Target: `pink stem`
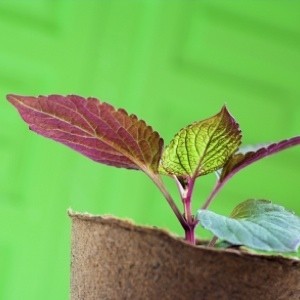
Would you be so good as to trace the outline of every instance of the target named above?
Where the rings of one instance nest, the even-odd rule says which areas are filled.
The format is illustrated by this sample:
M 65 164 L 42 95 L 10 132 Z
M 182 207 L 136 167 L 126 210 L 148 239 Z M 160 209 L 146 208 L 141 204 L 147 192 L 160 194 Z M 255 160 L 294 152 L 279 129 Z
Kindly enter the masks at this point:
M 194 219 L 192 214 L 191 203 L 192 195 L 195 181 L 194 178 L 190 178 L 187 185 L 185 192 L 181 194 L 182 199 L 184 207 L 184 213 L 185 219 L 187 223 L 187 228 L 185 228 L 185 240 L 194 245 L 196 244 L 195 235 L 194 231 L 197 223 Z
M 182 199 L 183 201 L 184 208 L 184 212 L 185 218 L 189 225 L 192 221 L 192 218 L 191 203 L 192 194 L 194 186 L 194 180 L 192 179 L 188 181 L 187 190 L 186 196 L 185 194 Z
M 185 240 L 194 245 L 196 244 L 195 233 L 194 234 L 195 226 L 195 225 L 188 227 L 185 231 Z

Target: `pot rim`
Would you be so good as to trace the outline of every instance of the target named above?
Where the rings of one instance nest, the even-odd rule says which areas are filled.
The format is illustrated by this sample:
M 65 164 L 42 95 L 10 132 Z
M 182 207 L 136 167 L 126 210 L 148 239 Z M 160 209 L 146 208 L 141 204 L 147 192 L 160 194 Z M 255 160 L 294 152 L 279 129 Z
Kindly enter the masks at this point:
M 75 211 L 70 208 L 67 211 L 68 215 L 72 220 L 75 219 L 97 223 L 121 228 L 127 230 L 139 232 L 159 236 L 172 242 L 181 243 L 184 247 L 196 249 L 199 249 L 199 251 L 210 252 L 214 252 L 219 254 L 223 254 L 231 256 L 237 256 L 257 260 L 265 260 L 295 267 L 300 267 L 300 258 L 294 257 L 290 257 L 284 256 L 280 254 L 267 254 L 251 252 L 251 250 L 248 251 L 239 249 L 221 249 L 209 247 L 203 245 L 203 241 L 198 240 L 199 244 L 193 245 L 187 242 L 181 238 L 170 232 L 164 229 L 152 226 L 134 224 L 136 223 L 133 220 L 125 218 L 119 218 L 112 215 L 107 214 L 101 215 L 96 215 L 86 212 L 81 212 Z

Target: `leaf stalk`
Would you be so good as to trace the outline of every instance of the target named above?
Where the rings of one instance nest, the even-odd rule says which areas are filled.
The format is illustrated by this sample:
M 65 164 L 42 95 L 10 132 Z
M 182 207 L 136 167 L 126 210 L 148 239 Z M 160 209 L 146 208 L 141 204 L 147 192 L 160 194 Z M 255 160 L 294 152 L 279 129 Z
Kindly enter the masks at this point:
M 203 210 L 208 208 L 212 202 L 216 195 L 223 186 L 224 184 L 224 182 L 220 182 L 219 179 L 216 183 L 215 187 L 214 188 L 209 196 L 203 205 L 202 205 L 201 209 L 203 209 Z
M 186 184 L 184 187 L 179 180 L 175 175 L 174 178 L 177 184 L 180 194 L 184 209 L 184 218 L 187 224 L 187 227 L 183 229 L 185 229 L 185 240 L 190 243 L 194 245 L 196 244 L 195 233 L 195 228 L 197 224 L 192 214 L 192 206 L 191 208 L 192 200 L 192 195 L 194 187 L 195 182 L 195 178 L 193 177 L 188 179 Z
M 156 185 L 158 188 L 162 193 L 169 204 L 171 208 L 175 214 L 180 223 L 184 230 L 186 230 L 188 226 L 187 222 L 180 212 L 175 202 L 172 197 L 167 190 L 163 182 L 158 174 L 151 174 L 147 173 L 148 175 Z

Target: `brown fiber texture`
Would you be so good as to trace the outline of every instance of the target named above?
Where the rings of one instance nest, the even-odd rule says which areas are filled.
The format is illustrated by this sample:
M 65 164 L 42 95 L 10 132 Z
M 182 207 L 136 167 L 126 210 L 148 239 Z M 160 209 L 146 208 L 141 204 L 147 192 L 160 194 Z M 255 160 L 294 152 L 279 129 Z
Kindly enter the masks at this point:
M 173 299 L 203 299 L 260 300 L 279 300 L 283 299 L 290 300 L 300 300 L 300 261 L 280 257 L 255 255 L 240 252 L 236 250 L 221 250 L 209 249 L 202 246 L 192 246 L 162 230 L 134 225 L 130 222 L 108 217 L 94 216 L 69 212 L 72 219 L 72 251 L 71 274 L 71 300 L 128 299 L 151 299 L 156 300 Z

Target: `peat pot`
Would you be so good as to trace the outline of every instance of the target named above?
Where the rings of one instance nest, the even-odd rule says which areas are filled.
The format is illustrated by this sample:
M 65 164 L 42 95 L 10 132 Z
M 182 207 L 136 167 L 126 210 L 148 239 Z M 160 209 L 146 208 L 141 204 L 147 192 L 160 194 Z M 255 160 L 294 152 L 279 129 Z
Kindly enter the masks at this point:
M 281 299 L 294 300 L 300 300 L 300 261 L 276 256 L 255 255 L 234 250 L 218 250 L 201 246 L 192 246 L 160 229 L 137 226 L 128 221 L 116 219 L 116 218 L 69 212 L 72 222 L 71 300 L 126 299 L 151 299 L 155 300 L 172 299 L 224 299 L 269 300 Z

